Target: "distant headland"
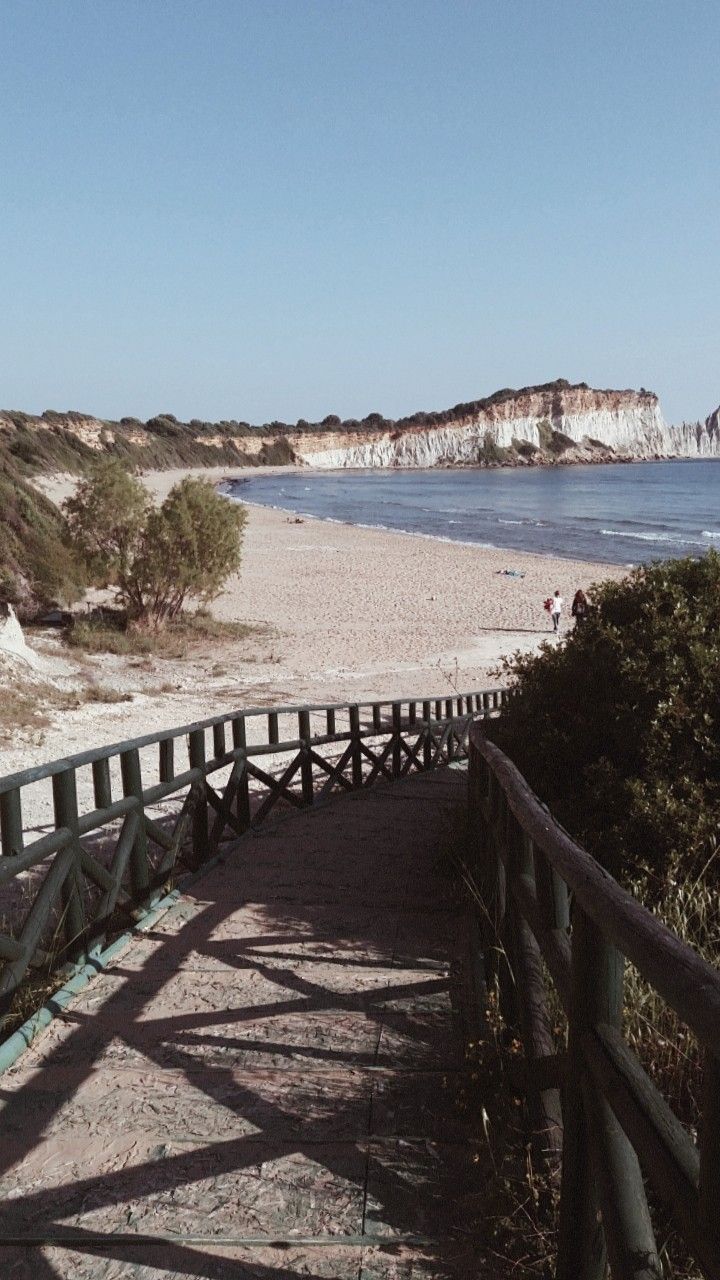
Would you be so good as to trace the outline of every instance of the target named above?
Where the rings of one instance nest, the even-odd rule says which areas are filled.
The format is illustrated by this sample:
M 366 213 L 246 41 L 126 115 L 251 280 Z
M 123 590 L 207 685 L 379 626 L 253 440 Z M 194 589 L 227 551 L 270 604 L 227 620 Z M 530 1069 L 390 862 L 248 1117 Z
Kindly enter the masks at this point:
M 487 397 L 439 411 L 419 412 L 394 421 L 374 412 L 359 420 L 329 415 L 316 424 L 300 419 L 294 424 L 275 421 L 258 426 L 239 420 L 181 422 L 171 413 L 161 413 L 144 422 L 126 416 L 114 422 L 76 411 L 47 411 L 37 416 L 17 410 L 0 410 L 0 454 L 31 471 L 80 471 L 99 453 L 111 453 L 138 467 L 303 465 L 323 469 L 347 468 L 462 466 L 518 466 L 720 456 L 720 422 L 717 410 L 702 423 L 666 424 L 656 394 L 645 390 L 601 390 L 559 379 L 546 384 L 498 391 Z

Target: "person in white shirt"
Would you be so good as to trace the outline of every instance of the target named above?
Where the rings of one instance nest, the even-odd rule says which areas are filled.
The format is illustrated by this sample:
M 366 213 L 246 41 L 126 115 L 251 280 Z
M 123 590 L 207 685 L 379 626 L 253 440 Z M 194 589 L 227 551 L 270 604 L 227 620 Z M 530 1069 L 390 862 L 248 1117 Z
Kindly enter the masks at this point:
M 552 600 L 551 614 L 553 625 L 553 629 L 556 633 L 559 629 L 561 613 L 564 601 L 557 589 Z

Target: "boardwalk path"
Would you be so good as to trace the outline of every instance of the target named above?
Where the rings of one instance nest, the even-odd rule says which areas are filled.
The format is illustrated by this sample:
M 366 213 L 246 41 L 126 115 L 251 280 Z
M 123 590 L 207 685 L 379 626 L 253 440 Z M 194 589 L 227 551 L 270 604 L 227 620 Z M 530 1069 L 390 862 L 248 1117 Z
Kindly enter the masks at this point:
M 456 1099 L 465 1077 L 463 1052 L 469 1002 L 464 919 L 453 880 L 438 857 L 438 837 L 465 784 L 463 773 L 444 770 L 340 798 L 323 807 L 285 817 L 240 841 L 226 863 L 209 872 L 153 930 L 133 943 L 1 1080 L 3 1151 L 0 1272 L 13 1280 L 190 1277 L 356 1280 L 441 1280 L 486 1275 L 471 1246 L 481 1188 L 480 1148 Z M 18 1247 L 10 1238 L 32 1237 L 36 1247 Z

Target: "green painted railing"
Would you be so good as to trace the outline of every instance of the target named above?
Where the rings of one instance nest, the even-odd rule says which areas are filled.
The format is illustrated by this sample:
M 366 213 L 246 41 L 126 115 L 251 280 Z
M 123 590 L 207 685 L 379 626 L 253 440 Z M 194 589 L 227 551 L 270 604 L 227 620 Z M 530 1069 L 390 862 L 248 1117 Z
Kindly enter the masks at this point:
M 122 914 L 136 920 L 152 908 L 180 867 L 194 871 L 217 854 L 221 842 L 263 822 L 278 804 L 300 808 L 320 802 L 333 791 L 368 787 L 381 778 L 394 779 L 466 756 L 470 720 L 498 712 L 504 691 L 495 689 L 447 697 L 419 700 L 246 709 L 68 757 L 0 779 L 0 962 L 0 1014 L 8 1009 L 16 991 L 34 967 L 51 968 L 99 954 Z M 32 790 L 32 811 L 44 814 L 43 828 L 30 829 L 22 816 Z
M 467 873 L 475 880 L 487 976 L 497 979 L 503 1020 L 523 1041 L 526 1061 L 525 1080 L 536 1149 L 551 1170 L 562 1148 L 556 1280 L 603 1280 L 609 1263 L 613 1280 L 657 1280 L 663 1276 L 645 1191 L 645 1179 L 668 1208 L 674 1224 L 706 1277 L 720 1278 L 720 974 L 627 892 L 555 822 L 512 763 L 474 726 L 470 732 L 470 775 L 471 863 Z M 657 1090 L 622 1034 L 625 957 L 694 1034 L 704 1051 L 704 1098 L 698 1145 Z M 558 1057 L 546 1000 L 548 975 L 568 1017 L 567 1051 Z

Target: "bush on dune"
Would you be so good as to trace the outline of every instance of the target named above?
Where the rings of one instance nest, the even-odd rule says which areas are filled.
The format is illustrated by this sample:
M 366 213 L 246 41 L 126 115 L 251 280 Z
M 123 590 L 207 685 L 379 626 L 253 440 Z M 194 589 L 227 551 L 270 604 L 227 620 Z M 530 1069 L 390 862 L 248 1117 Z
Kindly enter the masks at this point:
M 217 495 L 209 481 L 187 477 L 174 486 L 160 507 L 154 508 L 143 485 L 116 460 L 104 460 L 80 484 L 75 495 L 64 504 L 72 541 L 95 585 L 115 588 L 116 601 L 126 612 L 130 623 L 157 628 L 178 617 L 189 600 L 205 605 L 218 596 L 228 577 L 239 568 L 246 510 Z
M 634 571 L 625 581 L 603 583 L 592 590 L 589 616 L 561 645 L 545 644 L 540 655 L 516 656 L 505 664 L 515 682 L 506 713 L 487 727 L 491 736 L 514 761 L 556 818 L 624 885 L 711 964 L 720 966 L 720 940 L 718 818 L 720 803 L 720 556 L 712 551 L 701 559 L 669 561 Z M 624 1029 L 627 1039 L 678 1116 L 693 1129 L 698 1125 L 703 1084 L 703 1055 L 691 1032 L 630 964 L 626 972 Z
M 702 558 L 670 561 L 635 570 L 625 581 L 601 583 L 592 590 L 589 617 L 560 646 L 545 645 L 540 655 L 516 656 L 505 665 L 515 682 L 507 713 L 493 728 L 493 737 L 515 762 L 559 821 L 625 884 L 634 886 L 650 902 L 658 902 L 677 874 L 692 878 L 699 874 L 715 848 L 720 790 L 720 555 L 711 552 Z

